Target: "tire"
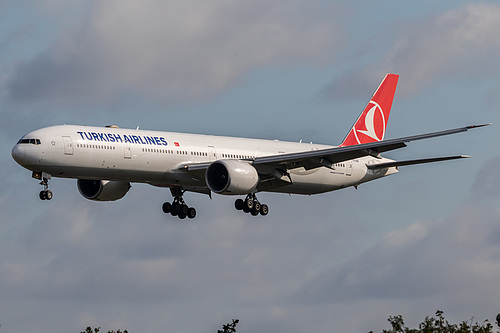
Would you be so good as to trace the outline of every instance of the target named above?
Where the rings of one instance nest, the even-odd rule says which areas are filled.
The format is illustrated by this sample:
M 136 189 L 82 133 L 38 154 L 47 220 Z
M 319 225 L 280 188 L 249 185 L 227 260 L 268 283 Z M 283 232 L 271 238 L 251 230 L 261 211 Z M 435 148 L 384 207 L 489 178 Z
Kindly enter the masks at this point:
M 181 204 L 181 209 L 179 215 L 182 213 L 182 215 L 187 216 L 189 209 L 189 207 L 187 205 L 183 204 L 182 206 Z
M 177 216 L 179 213 L 173 209 L 173 206 L 170 212 L 171 215 L 173 216 Z
M 192 207 L 188 209 L 187 217 L 191 219 L 195 218 L 196 214 L 196 212 L 195 208 L 192 208 Z
M 187 218 L 186 217 L 186 214 L 185 214 L 182 212 L 180 212 L 178 216 L 178 218 L 183 219 Z
M 245 201 L 245 206 L 250 210 L 252 210 L 253 206 L 254 208 L 254 203 L 253 199 L 249 198 L 248 197 Z
M 39 198 L 42 200 L 46 200 L 46 196 L 45 191 L 41 191 L 39 194 Z
M 172 207 L 171 203 L 167 202 L 165 202 L 164 204 L 163 202 L 162 209 L 165 214 L 166 214 L 170 213 L 172 209 Z
M 175 212 L 176 216 L 177 215 L 179 214 L 181 210 L 181 206 L 183 206 L 178 202 L 174 202 L 172 205 L 172 212 Z
M 235 206 L 236 210 L 242 210 L 245 204 L 245 202 L 241 199 L 237 199 L 235 202 Z
M 261 205 L 260 203 L 256 201 L 255 203 L 254 201 L 254 206 L 252 210 L 254 210 L 258 213 L 259 213 L 261 209 Z
M 261 210 L 260 211 L 261 215 L 266 216 L 268 214 L 269 210 L 268 206 L 266 204 L 262 204 L 261 206 Z
M 260 212 L 256 210 L 254 206 L 254 209 L 251 210 L 251 215 L 253 216 L 257 216 L 259 213 Z
M 53 198 L 53 194 L 52 191 L 48 190 L 46 191 L 45 192 L 45 197 L 47 200 L 51 200 Z
M 251 210 L 245 205 L 244 205 L 242 210 L 243 210 L 244 213 L 249 213 Z

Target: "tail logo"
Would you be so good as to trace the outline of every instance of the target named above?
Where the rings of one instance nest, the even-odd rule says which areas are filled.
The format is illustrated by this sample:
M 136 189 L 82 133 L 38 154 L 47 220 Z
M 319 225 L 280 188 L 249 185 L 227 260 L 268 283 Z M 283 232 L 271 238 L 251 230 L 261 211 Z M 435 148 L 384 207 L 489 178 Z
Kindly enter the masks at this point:
M 346 146 L 370 143 L 380 141 L 384 139 L 386 129 L 399 76 L 395 74 L 387 74 L 355 123 L 348 133 L 341 145 L 342 146 Z
M 357 142 L 360 143 L 365 142 L 358 137 L 359 133 L 363 134 L 377 141 L 383 140 L 386 128 L 386 122 L 383 111 L 379 104 L 372 100 L 369 102 L 369 106 L 373 105 L 368 111 L 365 116 L 364 123 L 366 129 L 365 130 L 358 128 L 362 121 L 358 121 L 355 126 L 353 131 L 356 137 Z

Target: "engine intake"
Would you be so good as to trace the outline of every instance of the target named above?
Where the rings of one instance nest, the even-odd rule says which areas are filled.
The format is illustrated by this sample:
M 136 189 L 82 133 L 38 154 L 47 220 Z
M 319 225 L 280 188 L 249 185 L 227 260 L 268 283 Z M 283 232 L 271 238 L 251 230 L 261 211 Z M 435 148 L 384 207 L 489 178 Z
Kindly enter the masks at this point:
M 206 183 L 210 190 L 218 194 L 231 195 L 239 195 L 251 193 L 255 190 L 259 182 L 259 178 L 257 170 L 251 165 L 245 162 L 234 160 L 219 160 L 212 163 L 207 169 L 205 178 Z
M 131 186 L 129 182 L 112 181 L 104 180 L 96 180 L 78 179 L 77 184 L 78 189 L 81 195 L 87 199 L 97 201 L 114 201 L 122 198 L 127 193 Z

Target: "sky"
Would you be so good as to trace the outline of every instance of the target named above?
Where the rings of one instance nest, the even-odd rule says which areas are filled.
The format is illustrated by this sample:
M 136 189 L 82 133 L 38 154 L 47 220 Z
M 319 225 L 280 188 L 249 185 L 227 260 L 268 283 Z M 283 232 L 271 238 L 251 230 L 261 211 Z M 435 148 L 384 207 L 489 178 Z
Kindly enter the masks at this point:
M 51 179 L 52 201 L 39 201 L 37 181 L 11 158 L 11 149 L 22 135 L 42 127 L 59 124 L 116 125 L 122 127 L 334 144 L 339 144 L 387 72 L 400 74 L 386 139 L 482 123 L 500 124 L 499 51 L 500 5 L 493 1 L 402 1 L 251 0 L 174 1 L 0 0 L 0 184 L 0 332 L 80 332 L 88 326 L 133 332 L 215 332 L 234 318 L 239 318 L 238 332 L 368 332 L 389 328 L 387 317 L 400 314 L 411 327 L 441 309 L 449 321 L 494 319 L 499 312 L 500 240 L 500 154 L 497 148 L 500 136 L 496 125 L 456 135 L 418 142 L 384 155 L 399 160 L 461 154 L 471 155 L 472 159 L 401 168 L 397 175 L 340 191 L 311 196 L 260 193 L 258 197 L 271 208 L 268 217 L 256 218 L 233 209 L 234 197 L 185 194 L 186 203 L 197 208 L 197 219 L 183 222 L 161 212 L 161 203 L 172 200 L 168 190 L 135 183 L 124 198 L 115 202 L 91 202 L 79 195 L 75 180 Z

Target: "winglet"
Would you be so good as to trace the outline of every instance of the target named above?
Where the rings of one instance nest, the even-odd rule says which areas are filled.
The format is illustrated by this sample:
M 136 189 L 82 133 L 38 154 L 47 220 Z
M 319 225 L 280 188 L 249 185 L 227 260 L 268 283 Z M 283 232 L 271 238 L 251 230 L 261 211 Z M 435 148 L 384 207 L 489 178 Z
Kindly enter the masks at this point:
M 385 133 L 399 76 L 396 74 L 387 74 L 379 86 L 369 102 L 349 132 L 340 146 L 347 146 L 374 142 L 383 140 Z
M 473 125 L 468 126 L 465 128 L 470 129 L 482 127 L 493 125 L 493 123 L 485 123 L 487 124 Z

